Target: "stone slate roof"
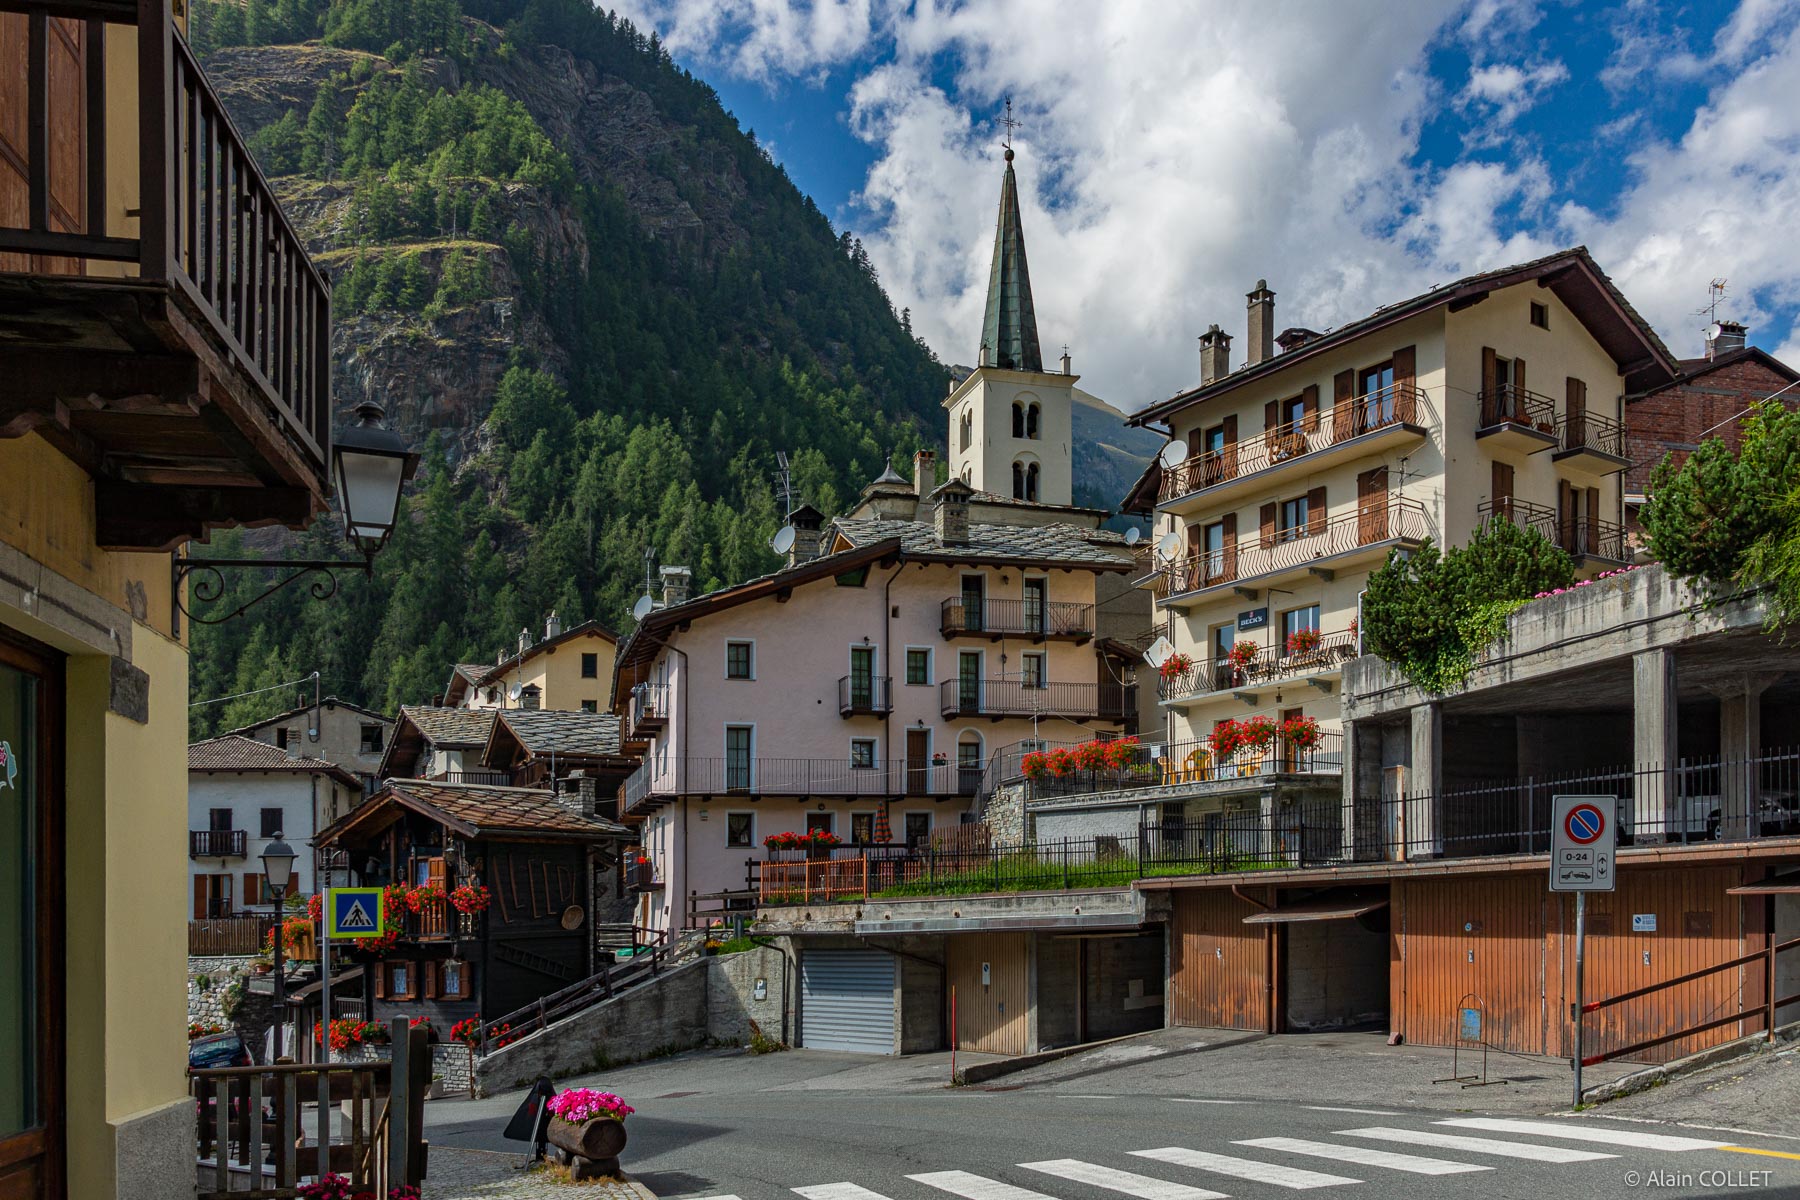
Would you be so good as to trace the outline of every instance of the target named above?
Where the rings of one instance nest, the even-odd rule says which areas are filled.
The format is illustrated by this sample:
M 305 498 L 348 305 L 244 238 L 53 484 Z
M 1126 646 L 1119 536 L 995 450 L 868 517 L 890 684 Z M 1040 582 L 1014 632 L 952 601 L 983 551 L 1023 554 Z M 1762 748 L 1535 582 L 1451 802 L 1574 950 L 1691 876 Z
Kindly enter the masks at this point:
M 1061 523 L 1036 526 L 970 524 L 969 543 L 947 546 L 939 541 L 932 523 L 871 518 L 838 518 L 832 525 L 853 547 L 897 538 L 908 555 L 939 556 L 960 561 L 1020 561 L 1036 563 L 1062 563 L 1107 569 L 1129 569 L 1136 565 L 1121 534 Z
M 512 709 L 501 712 L 498 718 L 532 755 L 560 754 L 586 756 L 615 756 L 621 753 L 620 718 L 614 714 L 577 711 Z
M 298 757 L 270 744 L 237 734 L 227 734 L 192 744 L 188 748 L 188 770 L 193 771 L 229 771 L 318 773 L 331 775 L 352 786 L 360 786 L 354 776 L 334 763 L 322 759 Z
M 462 676 L 472 684 L 479 684 L 486 675 L 494 669 L 490 664 L 473 664 L 459 663 L 454 665 L 453 672 Z
M 414 780 L 388 780 L 382 791 L 404 805 L 459 828 L 468 838 L 514 835 L 597 841 L 630 834 L 623 826 L 603 819 L 584 817 L 561 805 L 549 790 L 463 784 Z M 380 794 L 363 808 L 367 809 L 382 799 Z
M 481 747 L 487 743 L 495 716 L 494 710 L 476 710 L 420 706 L 402 706 L 401 711 L 434 746 Z

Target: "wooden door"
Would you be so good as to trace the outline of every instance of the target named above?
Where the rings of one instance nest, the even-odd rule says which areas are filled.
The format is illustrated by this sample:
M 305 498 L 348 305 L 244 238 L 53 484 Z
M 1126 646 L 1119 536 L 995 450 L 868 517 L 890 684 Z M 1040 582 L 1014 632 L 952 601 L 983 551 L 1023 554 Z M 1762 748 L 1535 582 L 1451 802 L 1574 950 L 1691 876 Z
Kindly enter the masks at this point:
M 1384 540 L 1388 537 L 1388 469 L 1384 466 L 1360 473 L 1357 478 L 1358 520 L 1358 542 L 1365 545 Z
M 985 578 L 978 575 L 965 575 L 961 581 L 961 602 L 963 613 L 963 629 L 970 631 L 979 631 L 984 628 L 985 604 Z
M 962 652 L 958 659 L 958 709 L 963 715 L 979 713 L 981 706 L 981 655 L 977 652 Z
M 1512 512 L 1511 502 L 1514 492 L 1514 469 L 1512 465 L 1495 460 L 1491 465 L 1491 499 L 1493 511 L 1496 516 L 1510 519 Z
M 1025 628 L 1028 633 L 1040 635 L 1046 632 L 1047 604 L 1047 580 L 1041 577 L 1025 579 L 1023 588 Z
M 874 707 L 874 648 L 860 646 L 851 648 L 849 688 L 851 705 L 855 710 L 868 711 Z
M 52 233 L 76 233 L 84 231 L 86 207 L 86 28 L 81 21 L 54 16 L 47 21 L 47 56 L 49 161 L 47 175 L 47 228 Z M 29 149 L 29 18 L 23 13 L 0 13 L 0 226 L 30 228 L 30 178 L 33 171 Z M 69 274 L 83 274 L 81 261 L 42 255 L 0 254 L 0 271 Z
M 910 729 L 906 729 L 905 750 L 907 778 L 907 795 L 920 796 L 929 795 L 930 743 L 930 730 Z

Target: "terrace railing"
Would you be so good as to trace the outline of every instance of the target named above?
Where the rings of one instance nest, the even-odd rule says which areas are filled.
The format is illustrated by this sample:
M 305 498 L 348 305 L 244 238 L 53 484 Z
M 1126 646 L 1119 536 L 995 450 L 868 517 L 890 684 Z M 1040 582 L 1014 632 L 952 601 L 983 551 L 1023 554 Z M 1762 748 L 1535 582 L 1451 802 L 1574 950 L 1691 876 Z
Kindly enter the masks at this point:
M 874 759 L 862 766 L 848 758 L 679 757 L 661 767 L 652 756 L 622 787 L 623 812 L 631 812 L 664 797 L 713 794 L 856 797 L 941 797 L 975 795 L 982 773 L 980 766 L 961 767 L 952 762 L 915 759 Z
M 247 831 L 239 829 L 227 830 L 190 830 L 190 858 L 245 857 L 247 852 Z
M 1364 547 L 1395 541 L 1420 541 L 1430 533 L 1426 510 L 1421 502 L 1405 499 L 1393 499 L 1367 505 L 1312 526 L 1239 539 L 1235 546 L 1213 553 L 1181 558 L 1158 569 L 1150 583 L 1158 597 L 1168 597 L 1227 583 L 1248 581 L 1266 575 L 1292 570 Z
M 1340 775 L 1342 769 L 1343 739 L 1341 732 L 1320 729 L 1309 746 L 1295 746 L 1278 738 L 1267 746 L 1234 748 L 1221 755 L 1214 738 L 1163 744 L 1139 743 L 1112 748 L 1109 758 L 1129 757 L 1127 764 L 1091 769 L 1073 769 L 1058 775 L 1045 768 L 1029 778 L 1031 798 L 1208 785 L 1278 774 Z M 1039 762 L 1056 763 L 1054 751 Z M 1030 766 L 1021 760 L 1021 774 Z
M 1568 452 L 1586 449 L 1617 458 L 1626 457 L 1626 430 L 1622 423 L 1609 417 L 1585 409 L 1565 414 L 1556 421 L 1556 433 L 1559 452 Z
M 1159 678 L 1159 694 L 1165 701 L 1214 692 L 1248 688 L 1278 680 L 1337 668 L 1357 654 L 1358 634 L 1344 630 L 1320 635 L 1316 645 L 1289 653 L 1284 643 L 1273 648 L 1261 647 L 1256 657 L 1240 666 L 1223 657 L 1199 661 L 1184 671 Z
M 1596 517 L 1562 517 L 1554 508 L 1513 498 L 1483 501 L 1476 507 L 1481 521 L 1507 520 L 1517 525 L 1536 529 L 1547 539 L 1572 555 L 1589 556 L 1622 562 L 1630 558 L 1626 531 L 1622 525 Z
M 1553 398 L 1513 385 L 1504 385 L 1490 391 L 1484 390 L 1476 395 L 1480 412 L 1478 428 L 1487 429 L 1508 424 L 1525 427 L 1546 435 L 1554 435 L 1557 421 L 1557 405 Z
M 943 636 L 976 636 L 1034 638 L 1092 638 L 1094 630 L 1093 604 L 1055 601 L 996 600 L 974 601 L 952 596 L 942 602 L 940 623 Z
M 946 719 L 960 717 L 1065 717 L 1075 719 L 1122 720 L 1136 710 L 1135 686 L 1065 682 L 1030 683 L 1022 680 L 958 678 L 944 681 L 940 686 L 941 711 Z

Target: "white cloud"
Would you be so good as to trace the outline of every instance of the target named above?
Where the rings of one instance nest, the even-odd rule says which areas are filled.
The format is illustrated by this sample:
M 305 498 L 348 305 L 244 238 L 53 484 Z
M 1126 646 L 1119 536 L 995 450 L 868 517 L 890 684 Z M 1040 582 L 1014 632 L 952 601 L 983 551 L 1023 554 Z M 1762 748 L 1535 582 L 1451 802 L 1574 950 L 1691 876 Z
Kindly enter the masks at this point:
M 1434 170 L 1417 166 L 1420 129 L 1445 104 L 1501 129 L 1568 77 L 1568 66 L 1543 56 L 1536 5 L 1505 0 L 1414 0 L 1378 5 L 1322 5 L 1276 0 L 1171 6 L 1164 0 L 1116 0 L 1071 11 L 1036 0 L 868 0 L 860 4 L 786 4 L 778 0 L 631 0 L 632 15 L 664 30 L 671 48 L 753 79 L 813 79 L 819 70 L 849 69 L 849 127 L 877 151 L 854 207 L 855 225 L 896 305 L 948 362 L 975 360 L 1001 167 L 993 118 L 1009 95 L 1023 124 L 1015 140 L 1036 307 L 1047 356 L 1068 341 L 1086 388 L 1130 410 L 1197 381 L 1196 334 L 1215 321 L 1241 336 L 1245 293 L 1262 277 L 1278 292 L 1278 324 L 1328 328 L 1435 284 L 1584 240 L 1679 353 L 1695 352 L 1692 315 L 1713 275 L 1731 277 L 1740 316 L 1773 342 L 1800 299 L 1787 238 L 1800 224 L 1800 116 L 1790 81 L 1800 76 L 1794 0 L 1742 0 L 1706 55 L 1709 98 L 1676 142 L 1646 142 L 1613 168 L 1608 145 L 1589 168 L 1614 171 L 1614 201 L 1600 212 L 1558 202 L 1554 172 L 1529 150 L 1475 156 Z M 1634 0 L 1620 17 L 1618 72 L 1694 69 L 1630 56 L 1674 45 Z M 1427 74 L 1427 56 L 1446 39 L 1469 49 L 1468 81 L 1450 88 Z M 1599 144 L 1628 128 L 1629 113 L 1594 135 Z

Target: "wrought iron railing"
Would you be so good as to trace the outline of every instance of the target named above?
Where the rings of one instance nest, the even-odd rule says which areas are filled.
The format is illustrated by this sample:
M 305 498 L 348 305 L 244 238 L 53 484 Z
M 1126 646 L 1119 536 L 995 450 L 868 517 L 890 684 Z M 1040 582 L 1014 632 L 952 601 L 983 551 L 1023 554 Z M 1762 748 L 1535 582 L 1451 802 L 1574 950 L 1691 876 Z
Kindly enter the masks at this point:
M 1042 685 L 1014 679 L 959 678 L 945 681 L 939 686 L 943 717 L 1065 717 L 1074 719 L 1121 720 L 1136 711 L 1135 685 L 1050 682 Z
M 1150 577 L 1149 584 L 1160 599 L 1228 583 L 1249 581 L 1262 576 L 1303 567 L 1312 562 L 1351 552 L 1361 547 L 1423 540 L 1431 532 L 1424 504 L 1410 499 L 1390 499 L 1330 518 L 1314 529 L 1304 528 L 1277 534 L 1265 543 L 1260 536 L 1240 539 L 1236 545 L 1225 550 L 1178 559 L 1161 567 Z
M 1358 637 L 1355 632 L 1344 630 L 1318 636 L 1316 643 L 1309 645 L 1297 643 L 1290 652 L 1284 641 L 1273 650 L 1259 647 L 1256 656 L 1243 663 L 1222 657 L 1198 661 L 1185 670 L 1162 675 L 1159 679 L 1159 695 L 1166 700 L 1176 700 L 1216 692 L 1252 687 L 1282 679 L 1334 669 L 1357 654 Z
M 677 757 L 660 766 L 654 756 L 628 778 L 622 789 L 623 812 L 631 813 L 664 798 L 700 794 L 874 797 L 941 797 L 974 795 L 983 774 L 979 765 L 961 767 L 948 761 L 912 759 L 871 759 L 865 766 L 847 758 L 727 757 Z
M 1415 425 L 1426 397 L 1420 388 L 1396 384 L 1263 432 L 1191 458 L 1163 473 L 1158 500 L 1166 502 L 1278 466 L 1378 430 Z
M 1476 397 L 1480 412 L 1479 428 L 1483 430 L 1512 425 L 1550 436 L 1556 435 L 1557 407 L 1553 398 L 1509 384 L 1479 392 Z
M 668 718 L 668 687 L 641 683 L 633 687 L 627 711 L 625 737 L 634 740 L 647 740 L 651 735 L 665 726 Z
M 892 711 L 892 693 L 891 678 L 886 676 L 860 675 L 842 676 L 839 681 L 840 714 L 846 717 L 856 715 L 883 715 Z
M 226 830 L 190 830 L 190 858 L 243 857 L 247 854 L 247 831 L 239 829 Z
M 1092 604 L 1059 601 L 993 600 L 976 601 L 953 596 L 942 602 L 940 623 L 943 636 L 1001 636 L 1025 638 L 1092 638 L 1094 629 Z
M 1553 508 L 1512 498 L 1482 502 L 1477 506 L 1478 516 L 1483 522 L 1504 519 L 1520 526 L 1536 529 L 1547 539 L 1570 554 L 1623 562 L 1630 558 L 1627 530 L 1619 524 L 1592 516 L 1562 517 Z
M 1626 458 L 1626 431 L 1623 423 L 1589 410 L 1585 410 L 1570 414 L 1566 413 L 1555 422 L 1559 453 L 1566 453 L 1582 450 L 1590 450 L 1615 458 Z

